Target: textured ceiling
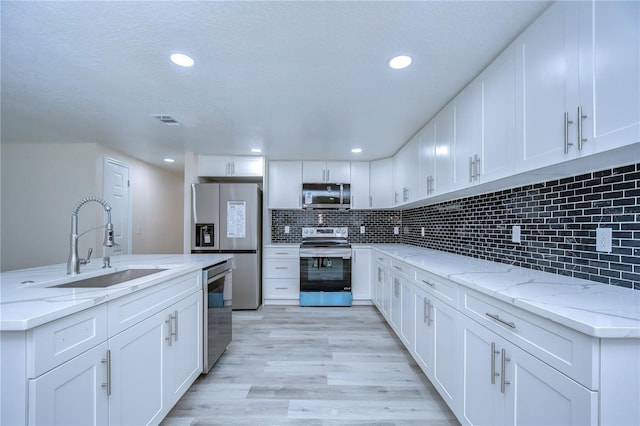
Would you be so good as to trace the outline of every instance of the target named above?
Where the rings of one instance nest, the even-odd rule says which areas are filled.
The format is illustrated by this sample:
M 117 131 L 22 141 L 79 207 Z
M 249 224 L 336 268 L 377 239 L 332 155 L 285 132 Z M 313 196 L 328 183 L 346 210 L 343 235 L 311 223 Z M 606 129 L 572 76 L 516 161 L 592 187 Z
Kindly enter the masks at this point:
M 381 2 L 359 1 L 214 2 L 210 1 L 81 1 L 21 2 L 1 1 L 1 95 L 2 143 L 97 142 L 154 164 L 180 169 L 184 151 L 206 154 L 248 155 L 251 147 L 263 148 L 269 159 L 376 159 L 392 155 L 550 4 L 538 1 L 385 1 Z M 385 63 L 396 54 L 410 54 L 414 64 L 406 70 L 391 70 Z M 187 53 L 195 59 L 195 66 L 186 70 L 167 60 L 173 52 Z M 182 125 L 167 127 L 151 116 L 156 114 L 169 114 Z M 177 158 L 175 166 L 165 166 L 161 159 L 169 155 Z M 351 147 L 363 147 L 363 154 L 350 154 Z

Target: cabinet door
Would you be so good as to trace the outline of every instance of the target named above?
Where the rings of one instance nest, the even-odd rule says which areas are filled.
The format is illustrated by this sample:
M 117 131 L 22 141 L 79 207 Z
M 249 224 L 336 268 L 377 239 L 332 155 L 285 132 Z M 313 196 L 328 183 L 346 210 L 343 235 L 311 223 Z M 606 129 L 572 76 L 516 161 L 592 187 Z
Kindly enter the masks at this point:
M 327 174 L 326 181 L 330 183 L 351 183 L 351 167 L 350 162 L 344 161 L 336 161 L 334 162 L 327 162 L 326 165 Z
M 504 399 L 500 397 L 499 352 L 502 340 L 494 333 L 465 316 L 461 314 L 461 341 L 460 346 L 462 350 L 462 390 L 458 418 L 463 424 L 472 425 L 497 425 L 504 424 Z
M 199 155 L 197 167 L 198 169 L 198 176 L 209 177 L 222 177 L 231 175 L 231 169 L 230 164 L 231 160 L 230 157 L 224 156 Z
M 593 2 L 580 2 L 580 103 L 586 116 L 583 121 L 583 136 L 586 140 L 583 145 L 583 154 L 601 152 L 627 145 L 640 141 L 640 60 L 640 1 L 595 1 Z
M 321 183 L 327 181 L 326 161 L 303 161 L 302 164 L 302 181 L 306 183 Z
M 351 209 L 367 209 L 371 208 L 370 185 L 370 167 L 368 162 L 353 162 L 351 165 Z
M 482 84 L 482 115 L 483 119 L 482 152 L 479 156 L 480 162 L 478 166 L 478 182 L 486 182 L 513 175 L 515 171 L 515 150 L 516 146 L 515 129 L 515 49 L 512 45 L 504 51 L 479 77 Z
M 118 334 L 109 340 L 109 347 L 111 351 L 111 392 L 109 410 L 110 423 L 126 425 L 158 423 L 166 413 L 163 395 L 164 374 L 163 363 L 164 346 L 169 332 L 165 312 L 161 312 L 146 319 Z
M 109 400 L 106 389 L 102 385 L 107 382 L 106 366 L 105 362 L 108 344 L 104 342 L 35 379 L 29 380 L 29 424 L 38 425 L 109 425 Z
M 432 193 L 439 194 L 445 193 L 452 188 L 454 179 L 454 166 L 453 155 L 455 127 L 455 107 L 450 104 L 437 114 L 434 120 L 435 124 L 435 145 L 434 149 L 435 161 L 435 179 L 432 185 Z
M 521 172 L 564 161 L 575 157 L 577 147 L 573 146 L 565 153 L 564 113 L 569 111 L 572 122 L 568 127 L 569 134 L 567 142 L 575 141 L 576 120 L 573 113 L 578 107 L 578 51 L 577 38 L 578 2 L 555 2 L 515 41 L 516 50 L 516 89 L 517 171 Z
M 420 288 L 415 288 L 415 341 L 414 358 L 425 374 L 431 381 L 433 378 L 434 354 L 434 334 L 432 325 L 431 308 L 431 296 Z
M 302 163 L 298 161 L 269 161 L 268 190 L 268 205 L 270 209 L 301 209 L 302 184 Z
M 402 316 L 401 308 L 402 304 L 401 293 L 401 278 L 392 273 L 391 278 L 390 308 L 389 317 L 389 322 L 393 330 L 399 335 L 400 334 L 401 314 Z
M 381 290 L 381 296 L 380 296 L 383 315 L 387 321 L 387 323 L 391 321 L 390 317 L 391 311 L 391 300 L 393 287 L 389 270 L 385 268 L 383 270 Z
M 415 345 L 415 320 L 416 316 L 415 299 L 415 293 L 414 286 L 404 279 L 401 279 L 401 310 L 400 333 L 399 335 L 409 352 L 413 352 Z
M 389 158 L 385 159 L 370 162 L 370 184 L 371 206 L 373 208 L 388 208 L 393 206 L 393 180 L 388 178 L 392 175 L 392 159 Z
M 230 163 L 231 175 L 238 177 L 259 177 L 263 176 L 263 171 L 264 161 L 263 157 L 232 157 Z
M 420 168 L 419 191 L 420 197 L 423 198 L 431 195 L 434 189 L 436 173 L 436 154 L 435 150 L 436 146 L 436 129 L 435 120 L 431 120 L 420 132 L 420 143 L 419 154 Z
M 434 369 L 432 382 L 444 400 L 453 410 L 459 402 L 459 381 L 460 365 L 458 356 L 460 352 L 459 350 L 457 337 L 458 329 L 458 311 L 435 297 L 431 297 L 431 310 L 430 315 L 432 319 L 434 360 L 433 365 Z
M 464 89 L 453 101 L 456 113 L 455 128 L 455 161 L 454 186 L 457 188 L 463 188 L 471 185 L 477 182 L 477 166 L 482 163 L 483 159 L 482 140 L 482 108 L 483 104 L 482 91 L 482 83 L 476 80 Z
M 401 204 L 414 201 L 418 198 L 418 193 L 420 166 L 419 158 L 420 140 L 418 133 L 393 157 L 393 167 L 392 176 L 393 182 L 394 204 Z
M 352 292 L 354 300 L 362 300 L 367 301 L 371 300 L 371 250 L 364 248 L 353 248 L 352 269 Z
M 546 425 L 550 426 L 583 425 L 596 425 L 598 421 L 598 406 L 597 393 L 589 390 L 531 355 L 512 344 L 505 342 L 504 347 L 505 352 L 506 382 L 504 395 L 505 401 L 505 423 L 516 425 Z M 497 360 L 500 364 L 502 352 Z
M 202 355 L 203 351 L 202 342 L 203 329 L 202 331 L 203 305 L 202 292 L 197 292 L 177 303 L 171 307 L 165 317 L 172 316 L 168 325 L 172 328 L 170 340 L 165 341 L 165 407 L 172 407 L 182 396 L 202 372 Z

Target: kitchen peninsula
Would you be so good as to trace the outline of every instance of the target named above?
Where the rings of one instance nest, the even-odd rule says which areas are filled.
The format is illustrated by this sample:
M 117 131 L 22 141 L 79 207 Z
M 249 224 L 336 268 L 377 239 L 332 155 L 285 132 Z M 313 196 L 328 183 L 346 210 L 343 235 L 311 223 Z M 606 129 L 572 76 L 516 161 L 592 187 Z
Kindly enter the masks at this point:
M 66 265 L 62 264 L 1 273 L 0 314 L 1 424 L 40 424 L 63 423 L 88 424 L 135 424 L 158 423 L 202 372 L 202 330 L 203 322 L 202 269 L 230 259 L 231 255 L 201 254 L 197 255 L 130 255 L 114 257 L 108 273 L 142 268 L 149 272 L 158 271 L 145 276 L 103 288 L 55 287 L 73 281 L 83 280 L 105 274 L 98 261 L 84 266 L 81 274 L 72 277 L 66 274 Z

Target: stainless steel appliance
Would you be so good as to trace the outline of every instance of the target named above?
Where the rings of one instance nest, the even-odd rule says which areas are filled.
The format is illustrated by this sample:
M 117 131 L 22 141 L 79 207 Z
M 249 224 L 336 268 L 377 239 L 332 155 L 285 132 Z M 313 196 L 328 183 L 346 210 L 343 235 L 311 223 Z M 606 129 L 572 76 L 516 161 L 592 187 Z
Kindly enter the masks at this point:
M 300 248 L 300 306 L 351 306 L 352 299 L 351 286 L 351 247 L 348 241 L 348 227 L 323 227 L 319 228 L 303 227 L 302 234 L 303 239 Z
M 306 209 L 318 208 L 329 209 L 346 209 L 350 208 L 350 202 L 351 198 L 350 189 L 350 184 L 305 183 L 304 183 L 303 182 L 302 193 L 302 207 Z
M 221 262 L 203 270 L 204 299 L 203 304 L 204 317 L 203 330 L 203 373 L 207 374 L 227 348 L 232 339 L 232 260 Z
M 260 187 L 254 183 L 202 183 L 192 185 L 192 222 L 191 237 L 193 253 L 212 252 L 233 254 L 233 310 L 257 309 L 261 299 L 261 229 L 262 193 Z

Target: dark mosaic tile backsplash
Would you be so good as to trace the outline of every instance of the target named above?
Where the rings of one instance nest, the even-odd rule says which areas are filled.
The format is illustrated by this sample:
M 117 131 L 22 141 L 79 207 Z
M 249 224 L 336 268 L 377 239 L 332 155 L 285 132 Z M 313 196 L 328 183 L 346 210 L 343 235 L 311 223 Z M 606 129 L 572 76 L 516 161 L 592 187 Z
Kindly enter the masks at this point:
M 581 175 L 402 211 L 310 211 L 288 210 L 272 211 L 272 242 L 295 243 L 300 241 L 302 226 L 328 226 L 349 225 L 351 243 L 404 243 L 504 263 L 611 284 L 640 289 L 640 163 Z M 613 238 L 612 253 L 597 252 L 595 248 L 595 236 L 597 227 L 612 228 Z M 512 225 L 521 226 L 521 243 L 511 243 Z M 290 234 L 283 234 L 284 225 L 290 225 Z M 366 234 L 361 235 L 358 228 L 365 225 Z M 395 226 L 400 226 L 400 234 L 394 235 Z M 425 236 L 420 235 L 424 226 Z

